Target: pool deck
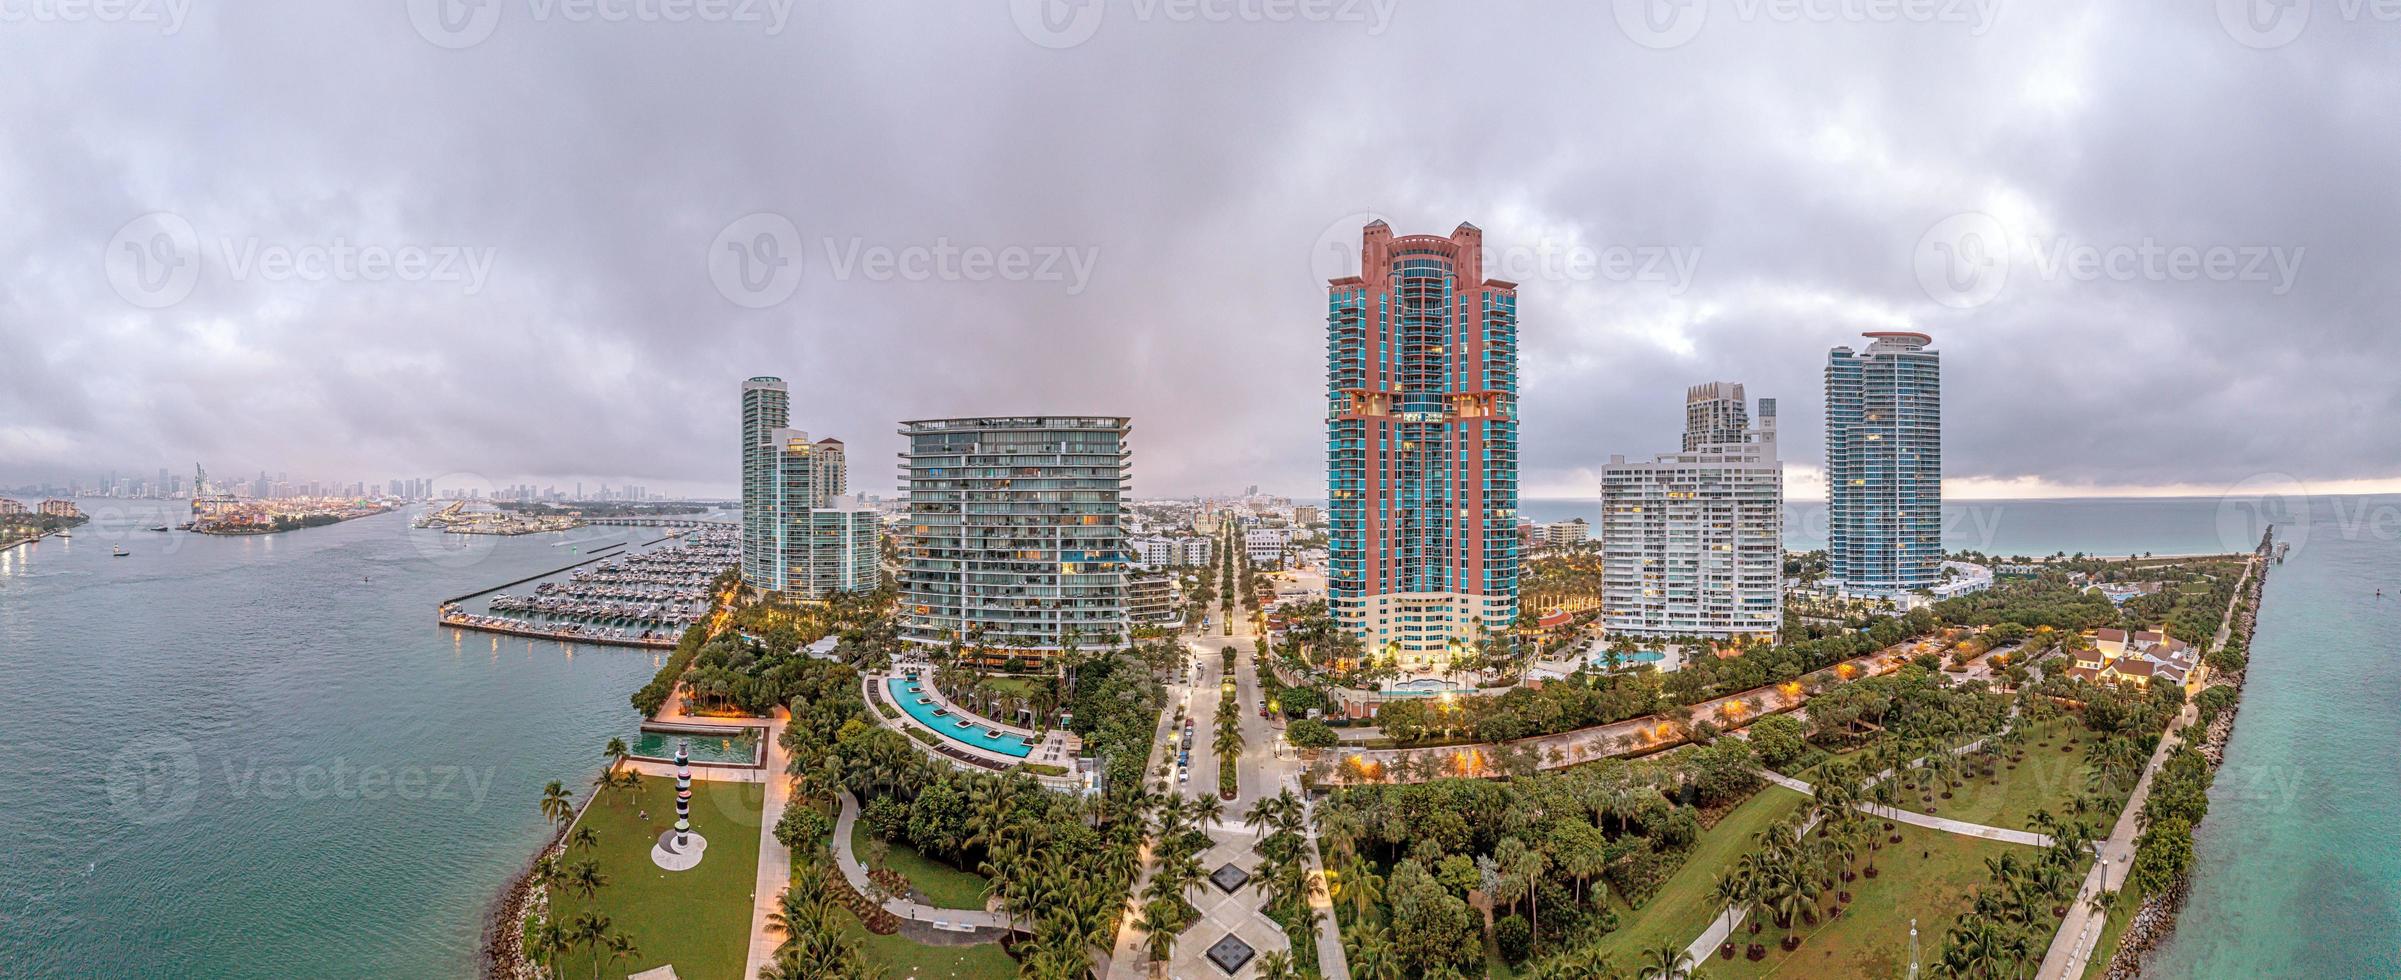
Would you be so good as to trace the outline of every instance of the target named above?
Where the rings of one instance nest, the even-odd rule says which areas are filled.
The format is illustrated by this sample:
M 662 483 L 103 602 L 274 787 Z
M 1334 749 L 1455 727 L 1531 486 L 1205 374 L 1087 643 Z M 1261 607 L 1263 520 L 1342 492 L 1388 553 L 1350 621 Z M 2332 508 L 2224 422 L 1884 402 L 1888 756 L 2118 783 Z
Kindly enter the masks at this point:
M 993 751 L 953 737 L 921 722 L 898 704 L 891 705 L 899 714 L 898 718 L 885 718 L 880 711 L 873 713 L 874 719 L 889 726 L 922 729 L 938 737 L 943 751 L 910 738 L 910 742 L 922 750 L 951 762 L 964 755 L 967 762 L 986 769 L 1008 769 L 1021 763 L 1058 766 L 1072 771 L 1082 747 L 1080 737 L 1064 729 L 1055 729 L 1038 737 L 1032 730 L 996 722 L 956 706 L 931 682 L 931 665 L 899 664 L 890 672 L 864 674 L 863 683 L 870 704 L 889 703 L 888 680 L 905 678 L 906 670 L 914 668 L 920 673 L 922 694 L 952 716 L 990 729 L 1024 738 L 1032 747 L 1028 756 L 1020 757 Z

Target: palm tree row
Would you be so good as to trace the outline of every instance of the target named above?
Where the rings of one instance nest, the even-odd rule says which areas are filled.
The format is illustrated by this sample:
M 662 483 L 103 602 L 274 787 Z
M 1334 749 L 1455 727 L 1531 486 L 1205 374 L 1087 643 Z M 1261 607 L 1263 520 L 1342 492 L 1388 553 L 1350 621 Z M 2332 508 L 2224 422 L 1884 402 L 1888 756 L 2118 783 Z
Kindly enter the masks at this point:
M 2015 850 L 1985 861 L 1991 880 L 1977 892 L 1969 912 L 1947 933 L 1941 954 L 1932 967 L 1939 976 L 1993 980 L 2028 977 L 2038 967 L 2061 918 L 2065 917 L 2081 877 L 2076 873 L 2086 860 L 2093 829 L 2080 817 L 2060 819 L 2043 810 L 2033 816 L 2034 827 L 2054 840 L 2031 860 L 2021 860 Z
M 573 798 L 559 781 L 548 782 L 538 802 L 538 809 L 564 833 L 558 850 L 541 853 L 530 872 L 530 885 L 545 895 L 572 892 L 581 896 L 587 906 L 612 879 L 590 855 L 597 852 L 601 839 L 590 826 L 578 826 L 566 833 L 576 814 Z M 615 928 L 608 916 L 590 908 L 563 922 L 545 902 L 545 912 L 527 923 L 524 948 L 527 958 L 546 975 L 557 975 L 566 958 L 581 948 L 592 956 L 593 975 L 597 979 L 607 964 L 634 959 L 641 954 L 633 939 Z M 562 864 L 561 857 L 581 850 L 588 856 L 569 864 Z M 613 754 L 623 749 L 622 741 L 612 739 L 608 749 Z
M 1315 928 L 1318 918 L 1310 901 L 1321 892 L 1317 882 L 1307 869 L 1307 812 L 1300 798 L 1287 789 L 1257 802 L 1245 815 L 1245 826 L 1261 834 L 1255 849 L 1262 857 L 1259 874 L 1272 916 L 1284 924 L 1287 937 L 1300 969 L 1316 968 Z
M 797 855 L 792 882 L 779 897 L 778 908 L 768 915 L 769 927 L 785 935 L 771 962 L 759 971 L 759 980 L 880 980 L 885 974 L 883 968 L 868 961 L 858 945 L 843 938 L 843 909 L 832 887 L 829 869 L 813 855 Z

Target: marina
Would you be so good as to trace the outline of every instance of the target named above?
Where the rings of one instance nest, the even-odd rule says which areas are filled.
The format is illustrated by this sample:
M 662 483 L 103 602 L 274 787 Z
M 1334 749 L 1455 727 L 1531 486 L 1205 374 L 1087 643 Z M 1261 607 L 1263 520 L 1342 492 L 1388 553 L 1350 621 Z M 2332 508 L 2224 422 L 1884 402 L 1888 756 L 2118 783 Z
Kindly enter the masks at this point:
M 591 559 L 545 575 L 502 585 L 486 592 L 455 598 L 442 604 L 437 616 L 444 625 L 515 636 L 651 648 L 672 648 L 683 631 L 707 612 L 713 581 L 738 560 L 738 535 L 721 527 L 675 529 L 646 545 L 646 550 Z M 529 592 L 504 592 L 526 584 L 534 585 Z

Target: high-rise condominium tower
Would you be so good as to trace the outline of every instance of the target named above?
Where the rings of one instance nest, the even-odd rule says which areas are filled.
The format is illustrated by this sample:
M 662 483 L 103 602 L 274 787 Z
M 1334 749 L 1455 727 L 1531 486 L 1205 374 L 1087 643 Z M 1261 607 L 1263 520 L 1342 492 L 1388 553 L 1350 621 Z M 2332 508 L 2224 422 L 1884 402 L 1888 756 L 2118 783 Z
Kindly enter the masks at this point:
M 1001 654 L 1014 650 L 1030 657 L 1074 643 L 1084 649 L 1120 645 L 1127 634 L 1127 552 L 1124 495 L 1129 473 L 1129 421 L 1121 417 L 1028 416 L 903 422 L 902 478 L 909 500 L 909 538 L 900 579 L 900 627 L 903 638 L 920 644 L 979 643 Z
M 1941 427 L 1939 353 L 1927 348 L 1932 338 L 1916 332 L 1870 332 L 1866 351 L 1837 347 L 1830 352 L 1825 372 L 1830 572 L 1846 593 L 1895 594 L 1937 583 L 1942 561 Z
M 1363 231 L 1361 273 L 1330 281 L 1327 317 L 1328 396 L 1329 604 L 1338 624 L 1359 637 L 1371 658 L 1391 657 L 1407 672 L 1440 672 L 1457 646 L 1509 629 L 1518 615 L 1516 285 L 1482 275 L 1482 232 L 1464 223 L 1449 236 L 1395 236 L 1383 221 L 1373 221 Z
M 1715 382 L 1688 388 L 1683 450 L 1636 463 L 1614 455 L 1602 471 L 1603 623 L 1609 635 L 1699 636 L 1717 639 L 1772 637 L 1781 624 L 1782 530 L 1782 465 L 1777 458 L 1776 400 L 1760 398 L 1756 424 L 1749 418 L 1742 384 Z
M 758 376 L 743 385 L 743 545 L 741 569 L 746 586 L 796 599 L 818 600 L 836 593 L 872 592 L 878 582 L 877 544 L 880 525 L 872 510 L 843 495 L 847 485 L 845 454 L 839 440 L 827 439 L 811 442 L 804 431 L 788 428 L 788 390 L 780 379 Z

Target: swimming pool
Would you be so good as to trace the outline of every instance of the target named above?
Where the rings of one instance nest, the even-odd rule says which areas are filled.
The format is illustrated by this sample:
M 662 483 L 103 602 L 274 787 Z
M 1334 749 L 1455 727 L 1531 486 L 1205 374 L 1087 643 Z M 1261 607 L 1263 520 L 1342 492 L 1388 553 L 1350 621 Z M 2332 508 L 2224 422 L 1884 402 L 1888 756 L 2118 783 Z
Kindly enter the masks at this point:
M 1638 650 L 1620 655 L 1621 669 L 1627 669 L 1644 664 L 1657 664 L 1666 659 L 1666 655 L 1663 651 L 1647 650 Z M 1592 667 L 1606 669 L 1609 662 L 1606 652 L 1592 654 L 1588 659 Z
M 645 726 L 628 744 L 631 756 L 651 760 L 672 761 L 678 740 L 689 740 L 689 757 L 692 762 L 747 766 L 759 765 L 761 746 L 758 728 L 700 728 L 681 729 Z
M 922 691 L 921 682 L 893 676 L 886 681 L 887 691 L 894 704 L 929 729 L 949 739 L 992 752 L 1022 758 L 1030 755 L 1031 745 L 1021 736 L 963 720 L 951 714 Z

